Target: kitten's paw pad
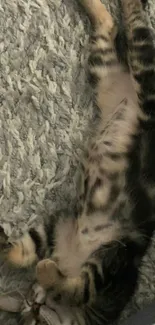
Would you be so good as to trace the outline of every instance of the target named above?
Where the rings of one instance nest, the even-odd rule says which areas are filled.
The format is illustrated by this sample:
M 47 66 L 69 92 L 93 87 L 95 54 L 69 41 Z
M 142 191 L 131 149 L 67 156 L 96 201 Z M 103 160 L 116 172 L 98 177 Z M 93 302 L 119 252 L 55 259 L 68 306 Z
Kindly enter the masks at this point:
M 38 282 L 44 287 L 46 288 L 54 286 L 59 280 L 60 276 L 60 272 L 55 262 L 50 260 L 51 259 L 45 259 L 41 261 L 37 264 L 36 270 L 36 274 Z
M 5 233 L 3 228 L 2 227 L 1 225 L 0 228 L 0 254 L 4 254 L 5 255 L 10 249 L 12 245 L 10 242 L 9 243 L 8 237 Z

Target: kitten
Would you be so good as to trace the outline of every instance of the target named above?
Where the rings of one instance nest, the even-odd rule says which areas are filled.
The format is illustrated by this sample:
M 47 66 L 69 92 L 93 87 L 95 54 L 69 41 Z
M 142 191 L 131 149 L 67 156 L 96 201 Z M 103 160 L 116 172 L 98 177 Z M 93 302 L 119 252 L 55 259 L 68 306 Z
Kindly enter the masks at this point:
M 40 284 L 46 289 L 52 288 L 53 297 L 59 298 L 60 302 L 78 309 L 78 324 L 105 324 L 113 322 L 119 315 L 135 291 L 138 278 L 138 273 L 142 258 L 150 244 L 155 226 L 155 151 L 155 50 L 151 33 L 147 25 L 147 21 L 140 0 L 121 0 L 128 45 L 128 59 L 129 71 L 123 66 L 117 56 L 114 43 L 117 33 L 115 23 L 103 4 L 98 0 L 81 0 L 92 22 L 94 31 L 91 41 L 91 47 L 89 59 L 89 71 L 96 99 L 101 115 L 98 131 L 88 151 L 88 155 L 84 173 L 83 188 L 81 195 L 81 211 L 77 218 L 70 217 L 62 219 L 56 216 L 53 226 L 40 226 L 36 229 L 32 229 L 11 246 L 7 248 L 6 237 L 1 233 L 1 247 L 6 248 L 5 252 L 7 259 L 18 266 L 28 266 L 39 259 L 36 269 L 37 278 Z M 42 258 L 50 245 L 52 249 L 52 260 Z

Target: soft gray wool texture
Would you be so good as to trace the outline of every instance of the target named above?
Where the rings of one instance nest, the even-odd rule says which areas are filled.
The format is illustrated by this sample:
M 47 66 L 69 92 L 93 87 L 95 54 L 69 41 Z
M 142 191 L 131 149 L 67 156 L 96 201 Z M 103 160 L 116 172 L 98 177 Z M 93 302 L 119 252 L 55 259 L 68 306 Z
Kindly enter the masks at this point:
M 92 99 L 92 92 L 87 81 L 86 63 L 87 59 L 90 30 L 90 24 L 85 14 L 75 0 L 0 0 L 0 224 L 4 227 L 6 234 L 12 238 L 17 237 L 31 226 L 36 224 L 46 216 L 56 209 L 74 205 L 77 191 L 77 176 L 82 153 L 93 128 L 92 122 L 94 118 Z M 127 309 L 125 316 L 151 301 L 155 298 L 155 253 L 153 245 L 144 260 L 139 287 L 133 301 Z M 24 292 L 33 279 L 33 271 L 20 271 L 6 265 L 1 261 L 0 276 L 0 293 L 9 292 L 14 289 Z M 117 21 L 120 21 L 119 0 L 103 1 L 112 12 Z M 0 324 L 11 325 L 19 324 L 14 315 L 0 312 Z M 150 26 L 155 27 L 155 0 L 149 0 L 147 7 Z

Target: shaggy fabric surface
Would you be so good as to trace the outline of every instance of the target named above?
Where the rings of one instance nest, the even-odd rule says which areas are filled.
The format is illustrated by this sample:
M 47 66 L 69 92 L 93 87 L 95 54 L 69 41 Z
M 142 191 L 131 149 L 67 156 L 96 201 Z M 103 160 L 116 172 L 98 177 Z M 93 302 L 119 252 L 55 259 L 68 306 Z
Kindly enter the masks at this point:
M 86 67 L 87 50 L 90 31 L 89 21 L 80 9 L 75 0 L 1 0 L 0 5 L 0 69 L 1 73 L 0 84 L 0 223 L 4 228 L 6 233 L 12 238 L 16 237 L 20 234 L 56 209 L 74 205 L 77 188 L 76 184 L 78 164 L 88 137 L 92 130 L 93 110 L 91 91 L 87 82 Z M 155 257 L 154 250 L 152 247 L 145 259 L 141 272 L 141 279 L 138 291 L 133 301 L 127 310 L 126 315 L 155 298 Z M 9 268 L 2 262 L 0 270 L 0 292 L 7 292 L 13 289 L 25 290 L 33 276 L 33 272 L 20 271 Z M 19 324 L 17 319 L 11 315 L 0 312 L 0 323 L 7 325 Z M 109 7 L 118 21 L 120 17 L 119 5 L 118 0 L 108 1 L 102 1 Z M 154 0 L 150 0 L 147 7 L 150 25 L 155 28 L 155 7 Z

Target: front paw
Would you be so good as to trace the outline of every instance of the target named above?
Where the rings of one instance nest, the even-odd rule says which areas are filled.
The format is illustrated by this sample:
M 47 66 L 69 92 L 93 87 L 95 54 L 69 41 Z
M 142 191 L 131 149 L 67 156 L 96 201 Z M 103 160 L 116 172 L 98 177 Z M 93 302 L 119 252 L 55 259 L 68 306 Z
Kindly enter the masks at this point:
M 9 242 L 8 237 L 5 233 L 3 228 L 2 227 L 1 225 L 0 227 L 0 255 L 5 255 L 3 256 L 7 255 L 7 254 L 12 246 L 13 245 Z
M 44 305 L 46 297 L 46 293 L 44 289 L 37 283 L 34 283 L 33 287 L 32 285 L 26 296 L 21 306 L 20 312 L 22 317 L 23 319 L 24 317 L 25 322 L 24 324 L 30 323 L 31 324 L 30 320 L 33 319 L 33 320 L 36 319 L 36 323 L 35 321 L 34 324 L 38 324 L 37 320 L 39 319 L 40 313 L 40 308 L 43 304 Z M 23 324 L 22 322 L 21 324 Z M 33 322 L 32 323 L 33 325 Z
M 44 259 L 37 264 L 36 271 L 36 276 L 38 281 L 42 287 L 46 288 L 46 289 L 55 287 L 60 283 L 62 275 L 58 268 L 56 263 L 53 261 L 49 259 Z

